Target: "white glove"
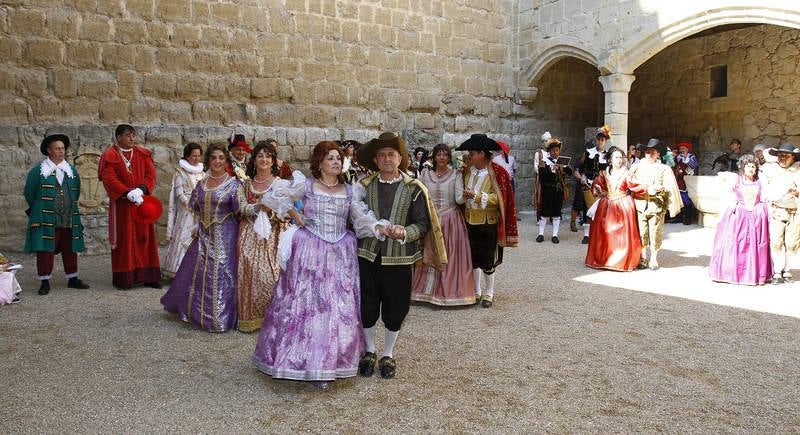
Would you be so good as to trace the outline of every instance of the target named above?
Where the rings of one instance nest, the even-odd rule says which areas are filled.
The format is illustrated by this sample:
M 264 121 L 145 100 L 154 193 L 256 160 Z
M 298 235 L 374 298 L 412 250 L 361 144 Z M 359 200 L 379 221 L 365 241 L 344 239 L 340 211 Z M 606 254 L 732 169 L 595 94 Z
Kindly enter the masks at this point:
M 127 195 L 127 199 L 132 202 L 136 204 L 137 206 L 142 204 L 143 202 L 143 196 L 144 192 L 139 188 L 138 188 L 131 190 Z

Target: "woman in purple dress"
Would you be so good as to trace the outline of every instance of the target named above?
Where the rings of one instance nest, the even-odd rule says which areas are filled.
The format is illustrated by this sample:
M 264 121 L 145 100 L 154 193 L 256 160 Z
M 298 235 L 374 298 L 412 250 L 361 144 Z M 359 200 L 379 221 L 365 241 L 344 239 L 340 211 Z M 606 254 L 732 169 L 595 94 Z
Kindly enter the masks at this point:
M 709 275 L 713 281 L 750 285 L 759 285 L 768 282 L 772 275 L 772 264 L 770 256 L 769 224 L 767 203 L 764 197 L 764 186 L 758 178 L 758 162 L 753 155 L 745 155 L 738 160 L 739 174 L 733 187 L 736 202 L 725 211 L 718 224 L 709 268 Z
M 322 142 L 315 147 L 311 160 L 312 178 L 306 179 L 297 171 L 291 184 L 280 179 L 285 188 L 277 186 L 266 193 L 263 201 L 282 219 L 288 213 L 300 227 L 288 240 L 292 250 L 280 275 L 264 320 L 252 361 L 263 372 L 275 378 L 315 382 L 316 387 L 326 388 L 331 380 L 355 376 L 364 345 L 360 316 L 360 293 L 356 235 L 346 227 L 350 219 L 358 235 L 373 234 L 377 223 L 362 201 L 364 188 L 345 184 L 341 174 L 343 154 L 335 142 Z M 292 204 L 299 199 L 303 199 L 303 215 L 297 213 Z M 279 249 L 283 258 L 288 239 L 282 238 Z
M 206 150 L 204 165 L 209 169 L 208 176 L 198 184 L 192 194 L 189 205 L 198 217 L 197 238 L 191 243 L 170 287 L 161 300 L 165 310 L 178 314 L 181 320 L 192 323 L 208 332 L 225 332 L 235 327 L 237 320 L 236 294 L 237 288 L 237 244 L 239 223 L 236 217 L 246 203 L 240 182 L 226 172 L 229 159 L 228 150 L 223 146 L 215 143 Z

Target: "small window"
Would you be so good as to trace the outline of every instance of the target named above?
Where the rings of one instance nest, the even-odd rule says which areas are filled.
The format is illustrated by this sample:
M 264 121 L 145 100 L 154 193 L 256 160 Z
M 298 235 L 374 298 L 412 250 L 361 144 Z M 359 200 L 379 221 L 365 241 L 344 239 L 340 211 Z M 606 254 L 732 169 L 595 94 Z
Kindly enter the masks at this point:
M 727 65 L 716 66 L 710 68 L 710 97 L 713 98 L 723 97 L 727 96 Z

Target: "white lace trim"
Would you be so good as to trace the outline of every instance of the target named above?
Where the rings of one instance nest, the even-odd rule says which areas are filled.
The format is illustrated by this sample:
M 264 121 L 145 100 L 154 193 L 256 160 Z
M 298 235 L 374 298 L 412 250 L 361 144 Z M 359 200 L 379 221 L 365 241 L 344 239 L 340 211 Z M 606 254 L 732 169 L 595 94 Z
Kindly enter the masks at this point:
M 191 174 L 198 174 L 204 171 L 204 167 L 202 163 L 196 165 L 192 165 L 183 158 L 179 160 L 179 165 L 182 169 Z

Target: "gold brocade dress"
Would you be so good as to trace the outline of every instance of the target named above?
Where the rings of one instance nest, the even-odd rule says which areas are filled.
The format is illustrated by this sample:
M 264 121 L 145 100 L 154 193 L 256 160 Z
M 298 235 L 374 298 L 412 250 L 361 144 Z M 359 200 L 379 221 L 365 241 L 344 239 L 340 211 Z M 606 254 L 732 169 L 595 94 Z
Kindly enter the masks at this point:
M 277 219 L 273 212 L 270 212 L 270 222 L 273 228 L 268 239 L 261 239 L 254 230 L 253 225 L 257 213 L 254 206 L 271 187 L 264 191 L 258 191 L 253 188 L 251 180 L 247 180 L 244 184 L 245 194 L 248 204 L 245 215 L 240 222 L 238 245 L 239 258 L 238 263 L 238 285 L 237 292 L 238 308 L 238 320 L 237 329 L 243 332 L 253 332 L 261 328 L 266 310 L 272 298 L 273 290 L 277 282 L 280 270 L 278 255 L 278 242 L 281 233 L 287 228 L 288 224 Z

